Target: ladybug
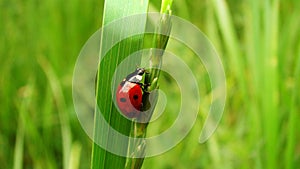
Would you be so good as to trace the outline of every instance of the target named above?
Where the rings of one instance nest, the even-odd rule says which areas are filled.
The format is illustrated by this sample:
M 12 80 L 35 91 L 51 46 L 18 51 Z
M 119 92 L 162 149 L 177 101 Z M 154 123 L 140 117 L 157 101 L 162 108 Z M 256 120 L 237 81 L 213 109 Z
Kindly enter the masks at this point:
M 116 98 L 118 107 L 120 110 L 126 117 L 131 118 L 135 118 L 139 117 L 141 108 L 142 106 L 142 98 L 144 90 L 145 84 L 141 83 L 142 77 L 145 73 L 145 69 L 141 68 L 137 68 L 137 69 L 126 77 L 119 85 L 116 92 Z

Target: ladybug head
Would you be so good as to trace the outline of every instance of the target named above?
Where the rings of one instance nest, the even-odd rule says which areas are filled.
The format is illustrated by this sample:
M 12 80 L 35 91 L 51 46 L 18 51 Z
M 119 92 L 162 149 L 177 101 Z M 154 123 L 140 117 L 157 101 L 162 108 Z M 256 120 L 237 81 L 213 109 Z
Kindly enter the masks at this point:
M 142 75 L 141 76 L 145 73 L 145 69 L 143 68 L 137 68 L 136 70 L 136 74 L 138 75 Z

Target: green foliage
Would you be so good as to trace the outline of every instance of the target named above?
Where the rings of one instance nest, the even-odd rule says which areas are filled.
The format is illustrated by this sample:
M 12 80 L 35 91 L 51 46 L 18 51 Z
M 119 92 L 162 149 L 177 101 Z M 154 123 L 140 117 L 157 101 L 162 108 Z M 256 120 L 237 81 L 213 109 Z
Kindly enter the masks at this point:
M 227 0 L 199 1 L 177 1 L 172 4 L 172 14 L 188 19 L 206 33 L 221 55 L 227 78 L 227 102 L 223 118 L 215 134 L 204 145 L 197 142 L 202 125 L 211 100 L 210 83 L 204 67 L 188 49 L 177 48 L 177 43 L 168 44 L 169 50 L 178 50 L 194 72 L 201 94 L 201 109 L 195 126 L 188 136 L 175 148 L 161 155 L 145 159 L 143 168 L 157 168 L 161 169 L 172 168 L 220 168 L 224 169 L 239 168 L 281 168 L 294 169 L 300 165 L 299 147 L 300 133 L 299 101 L 300 71 L 300 2 L 294 0 L 278 1 L 265 0 L 267 1 L 249 0 L 241 1 Z M 73 108 L 71 92 L 71 78 L 76 58 L 82 46 L 89 36 L 99 28 L 101 24 L 104 2 L 94 0 L 90 1 L 75 0 L 57 1 L 59 0 L 34 1 L 0 0 L 0 69 L 0 158 L 1 168 L 77 168 L 74 161 L 78 161 L 78 168 L 90 168 L 92 143 L 80 126 Z M 174 123 L 180 100 L 180 90 L 173 79 L 169 75 L 162 72 L 159 79 L 160 89 L 164 91 L 168 100 L 166 111 L 176 113 L 163 114 L 161 118 L 149 125 L 147 135 L 152 136 L 162 132 Z M 151 9 L 159 9 L 161 1 L 155 0 L 150 2 Z

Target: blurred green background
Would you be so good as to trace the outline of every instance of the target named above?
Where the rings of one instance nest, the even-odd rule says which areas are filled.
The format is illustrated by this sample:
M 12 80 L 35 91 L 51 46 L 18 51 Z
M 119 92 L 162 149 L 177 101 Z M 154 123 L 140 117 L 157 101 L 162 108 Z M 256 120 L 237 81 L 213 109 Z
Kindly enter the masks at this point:
M 178 49 L 175 44 L 169 44 L 170 49 L 181 50 L 184 60 L 197 71 L 196 76 L 200 84 L 200 89 L 203 93 L 200 113 L 195 126 L 188 136 L 176 147 L 164 154 L 146 159 L 142 168 L 177 169 L 190 168 L 194 169 L 207 168 L 221 169 L 244 168 L 266 168 L 270 169 L 281 168 L 295 169 L 300 167 L 300 55 L 300 1 L 295 0 L 277 1 L 266 0 L 262 1 L 256 0 L 217 0 L 191 1 L 175 0 L 173 4 L 173 14 L 189 20 L 205 33 L 215 46 L 221 57 L 226 72 L 227 82 L 227 100 L 223 118 L 216 132 L 206 144 L 199 144 L 198 139 L 205 113 L 208 109 L 211 100 L 208 77 L 201 63 L 195 62 L 189 51 Z M 0 168 L 38 168 L 64 168 L 68 162 L 71 168 L 89 168 L 91 156 L 92 143 L 80 126 L 73 108 L 72 97 L 72 75 L 75 62 L 81 48 L 89 37 L 101 26 L 103 7 L 104 2 L 100 0 L 85 1 L 81 0 L 40 0 L 0 0 L 0 111 Z M 173 112 L 177 110 L 178 97 L 178 88 L 174 83 L 168 84 L 171 78 L 164 74 L 161 79 L 161 87 L 168 96 L 167 112 Z M 148 128 L 149 135 L 164 130 L 172 124 L 173 120 L 163 120 Z M 150 1 L 150 9 L 160 9 L 160 0 Z M 174 113 L 170 118 L 175 120 Z

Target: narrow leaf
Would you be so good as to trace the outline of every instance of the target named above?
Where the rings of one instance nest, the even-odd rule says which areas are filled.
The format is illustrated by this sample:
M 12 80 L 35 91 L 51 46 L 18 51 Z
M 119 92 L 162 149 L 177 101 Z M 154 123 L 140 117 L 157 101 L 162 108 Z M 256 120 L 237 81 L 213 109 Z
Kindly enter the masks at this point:
M 124 168 L 126 160 L 126 157 L 115 154 L 110 152 L 104 148 L 99 146 L 96 142 L 100 141 L 104 145 L 109 145 L 112 147 L 117 147 L 122 152 L 127 152 L 128 142 L 120 140 L 109 131 L 115 130 L 121 134 L 129 137 L 131 126 L 131 121 L 123 117 L 118 111 L 113 103 L 113 98 L 114 96 L 111 91 L 112 85 L 115 86 L 120 82 L 113 80 L 114 73 L 118 65 L 130 54 L 141 49 L 143 42 L 143 35 L 138 35 L 126 39 L 122 39 L 123 35 L 127 35 L 130 32 L 144 32 L 146 21 L 146 17 L 142 19 L 130 20 L 130 23 L 119 20 L 124 17 L 136 14 L 147 12 L 148 4 L 148 0 L 112 0 L 105 2 L 103 23 L 104 23 L 102 31 L 100 51 L 100 61 L 97 78 L 97 90 L 96 95 L 98 110 L 95 114 L 94 143 L 92 155 L 92 161 L 91 168 L 95 169 L 120 168 Z M 122 73 L 131 72 L 140 64 L 140 59 L 131 59 L 129 63 Z M 115 21 L 118 22 L 118 26 L 106 28 L 106 26 Z M 103 123 L 101 123 L 101 117 L 103 117 L 109 125 L 109 128 Z M 109 49 L 115 41 L 121 41 L 118 43 Z

